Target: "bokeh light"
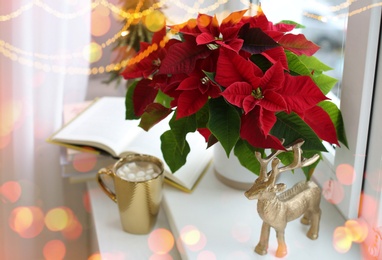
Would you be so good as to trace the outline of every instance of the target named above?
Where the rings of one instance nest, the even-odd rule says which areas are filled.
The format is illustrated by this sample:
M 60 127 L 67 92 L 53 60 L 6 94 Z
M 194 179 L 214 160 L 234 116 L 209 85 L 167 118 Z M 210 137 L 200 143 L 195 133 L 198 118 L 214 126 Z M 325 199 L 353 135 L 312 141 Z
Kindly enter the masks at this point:
M 93 254 L 89 256 L 87 260 L 102 260 L 102 257 L 100 253 L 93 253 Z
M 163 228 L 159 228 L 151 232 L 148 238 L 148 243 L 150 250 L 156 254 L 162 255 L 167 253 L 171 251 L 171 250 L 174 246 L 174 238 L 172 234 L 169 230 Z
M 3 137 L 8 135 L 15 129 L 16 125 L 16 124 L 21 118 L 23 106 L 21 101 L 15 100 L 0 100 L 0 137 Z
M 341 253 L 345 253 L 349 251 L 351 247 L 352 243 L 352 234 L 350 230 L 346 227 L 342 226 L 341 227 L 337 227 L 334 231 L 333 236 L 333 245 L 337 252 Z
M 21 191 L 21 187 L 19 183 L 14 181 L 9 181 L 5 183 L 0 187 L 1 200 L 2 198 L 3 203 L 14 203 L 18 201 L 21 195 L 22 189 Z
M 327 201 L 333 204 L 338 204 L 343 200 L 345 193 L 344 195 L 344 190 L 342 184 L 335 180 L 329 180 L 324 183 L 322 193 L 323 191 L 323 195 Z
M 85 60 L 91 63 L 94 63 L 100 60 L 103 54 L 102 48 L 99 44 L 95 42 L 91 42 L 90 44 L 84 47 L 82 53 Z
M 68 226 L 69 222 L 69 217 L 70 217 L 66 210 L 63 208 L 55 208 L 47 212 L 45 216 L 45 224 L 48 229 L 52 231 L 61 231 L 65 229 Z
M 105 10 L 105 8 L 100 7 L 96 7 L 93 11 L 91 15 L 91 34 L 94 36 L 102 36 L 104 35 L 110 30 L 111 22 L 110 18 L 107 12 L 109 10 Z
M 356 243 L 360 243 L 364 242 L 368 235 L 368 227 L 366 222 L 361 219 L 358 219 L 354 220 L 348 220 L 345 222 L 345 226 L 350 232 L 352 237 L 352 241 Z
M 217 258 L 215 254 L 211 251 L 203 250 L 205 251 L 200 252 L 197 257 L 197 260 L 216 260 Z
M 79 238 L 81 235 L 83 231 L 83 227 L 81 223 L 80 223 L 77 218 L 73 213 L 73 217 L 70 220 L 67 226 L 61 231 L 63 236 L 67 239 L 71 240 L 75 240 Z
M 250 240 L 252 231 L 252 229 L 250 225 L 242 223 L 235 223 L 231 230 L 232 235 L 234 239 L 242 243 L 244 243 Z
M 207 240 L 204 234 L 194 226 L 190 225 L 188 225 L 183 228 L 180 233 L 180 238 L 184 245 L 192 251 L 197 251 L 201 250 L 206 246 Z
M 148 14 L 144 19 L 144 23 L 147 29 L 153 32 L 156 32 L 161 30 L 165 25 L 166 18 L 165 17 L 163 13 L 158 10 L 154 10 L 154 11 Z
M 44 247 L 43 250 L 43 254 L 45 259 L 48 260 L 59 260 L 64 259 L 66 252 L 66 247 L 64 243 L 62 241 L 58 240 L 52 240 L 48 242 L 47 242 Z
M 377 202 L 375 198 L 367 194 L 363 193 L 362 193 L 360 197 L 360 210 L 359 208 L 360 215 L 362 215 L 364 219 L 366 219 L 368 222 L 373 223 L 373 222 L 377 216 L 376 212 L 378 212 L 377 209 Z
M 74 155 L 73 162 L 73 166 L 77 171 L 82 172 L 88 172 L 94 169 L 95 166 L 97 162 L 97 155 L 93 153 L 89 152 L 82 152 Z
M 340 164 L 336 169 L 336 176 L 339 182 L 344 185 L 351 185 L 354 183 L 355 177 L 356 177 L 354 167 L 348 164 Z
M 13 210 L 9 218 L 9 224 L 12 230 L 19 234 L 22 238 L 33 238 L 40 234 L 43 229 L 44 225 L 44 215 L 41 209 L 37 207 L 33 206 L 31 207 L 18 207 Z

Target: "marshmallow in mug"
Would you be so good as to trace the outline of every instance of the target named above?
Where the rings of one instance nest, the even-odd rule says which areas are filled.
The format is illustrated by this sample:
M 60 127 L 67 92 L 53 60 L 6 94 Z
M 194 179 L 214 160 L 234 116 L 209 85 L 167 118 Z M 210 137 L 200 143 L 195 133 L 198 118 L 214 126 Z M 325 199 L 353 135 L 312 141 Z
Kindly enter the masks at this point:
M 156 165 L 152 163 L 148 162 L 128 162 L 130 163 L 126 163 L 119 168 L 118 167 L 117 174 L 118 176 L 129 181 L 137 182 L 150 180 L 156 178 L 160 173 L 160 168 Z

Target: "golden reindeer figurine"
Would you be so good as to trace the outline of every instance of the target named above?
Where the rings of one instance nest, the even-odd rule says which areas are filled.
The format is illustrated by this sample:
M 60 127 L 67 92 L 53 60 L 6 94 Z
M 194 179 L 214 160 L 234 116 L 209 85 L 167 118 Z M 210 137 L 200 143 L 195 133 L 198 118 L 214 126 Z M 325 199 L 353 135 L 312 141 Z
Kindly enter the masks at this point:
M 284 233 L 287 223 L 302 216 L 301 223 L 311 225 L 307 235 L 312 240 L 317 239 L 318 235 L 321 212 L 319 205 L 320 203 L 321 192 L 318 186 L 314 183 L 310 181 L 301 181 L 285 192 L 286 184 L 274 184 L 279 173 L 313 164 L 320 157 L 317 154 L 310 159 L 302 158 L 302 152 L 301 147 L 304 141 L 300 139 L 287 148 L 286 146 L 286 151 L 292 151 L 294 154 L 294 161 L 289 165 L 278 168 L 280 161 L 276 156 L 285 151 L 279 150 L 273 152 L 265 158 L 261 158 L 261 154 L 257 151 L 255 155 L 261 166 L 259 176 L 249 190 L 245 192 L 245 196 L 249 199 L 258 199 L 257 210 L 263 222 L 261 232 L 260 240 L 258 244 L 255 248 L 255 252 L 264 256 L 267 252 L 270 229 L 271 226 L 276 232 L 278 243 L 278 247 L 276 253 L 276 257 L 284 257 L 287 253 L 287 247 L 284 240 Z M 267 165 L 271 162 L 272 169 L 267 173 Z

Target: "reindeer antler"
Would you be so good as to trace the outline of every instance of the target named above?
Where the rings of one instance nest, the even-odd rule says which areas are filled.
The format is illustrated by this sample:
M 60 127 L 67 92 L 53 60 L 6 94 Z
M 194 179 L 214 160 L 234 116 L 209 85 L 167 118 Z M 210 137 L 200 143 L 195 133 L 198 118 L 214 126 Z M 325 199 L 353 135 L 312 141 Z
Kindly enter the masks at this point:
M 286 148 L 287 151 L 293 151 L 294 155 L 294 159 L 292 163 L 288 165 L 278 168 L 278 167 L 280 160 L 277 158 L 273 159 L 272 164 L 272 169 L 270 173 L 269 173 L 272 184 L 274 185 L 276 178 L 277 177 L 279 173 L 311 165 L 312 164 L 318 160 L 320 156 L 316 154 L 310 158 L 303 158 L 302 155 L 302 151 L 301 146 L 303 145 L 304 141 L 305 140 L 299 139 Z
M 267 174 L 267 167 L 269 163 L 270 162 L 279 154 L 284 152 L 286 151 L 280 150 L 275 150 L 265 158 L 262 158 L 261 153 L 257 151 L 256 150 L 255 155 L 260 164 L 260 168 L 259 177 L 260 178 L 264 179 L 268 177 Z M 281 142 L 283 144 L 285 140 L 286 139 L 282 139 Z

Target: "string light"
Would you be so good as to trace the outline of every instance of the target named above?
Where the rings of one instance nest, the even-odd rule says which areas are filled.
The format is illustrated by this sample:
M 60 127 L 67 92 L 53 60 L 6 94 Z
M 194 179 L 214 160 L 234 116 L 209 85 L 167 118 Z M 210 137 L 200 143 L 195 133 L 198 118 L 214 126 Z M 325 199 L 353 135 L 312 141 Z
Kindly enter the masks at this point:
M 49 55 L 24 51 L 0 39 L 0 54 L 13 61 L 43 71 L 64 74 L 78 74 L 91 75 L 108 73 L 114 70 L 117 71 L 124 67 L 138 62 L 149 55 L 160 47 L 163 48 L 176 31 L 172 30 L 159 42 L 159 46 L 154 43 L 139 55 L 130 59 L 124 60 L 118 63 L 112 63 L 105 66 L 86 68 L 88 67 L 59 66 L 33 60 L 32 58 L 36 58 L 44 60 L 58 60 L 78 58 L 82 57 L 82 53 L 76 53 L 53 55 Z M 231 0 L 220 0 L 204 8 L 199 8 L 205 0 L 199 0 L 191 7 L 176 0 L 163 0 L 153 5 L 149 8 L 140 12 L 144 0 L 140 0 L 134 12 L 127 12 L 105 0 L 94 0 L 91 5 L 91 10 L 100 5 L 107 7 L 113 12 L 128 20 L 123 28 L 111 38 L 99 45 L 103 48 L 113 43 L 120 37 L 126 34 L 130 26 L 135 19 L 140 19 L 146 16 L 155 10 L 162 7 L 168 2 L 172 2 L 178 7 L 190 14 L 211 12 Z M 38 6 L 47 12 L 61 19 L 72 19 L 88 12 L 90 10 L 85 8 L 74 13 L 65 14 L 51 8 L 40 0 L 33 0 L 33 2 L 24 5 L 9 14 L 0 16 L 0 22 L 16 18 L 26 11 L 30 9 L 34 6 Z M 350 17 L 371 9 L 382 6 L 381 2 L 359 8 L 351 12 L 337 15 L 334 17 L 345 16 Z M 353 3 L 358 0 L 349 0 L 336 6 L 331 6 L 330 10 L 336 12 L 349 7 Z M 322 19 L 322 17 L 307 13 L 305 15 L 318 20 Z M 251 5 L 250 1 L 246 0 L 241 0 L 242 4 Z

